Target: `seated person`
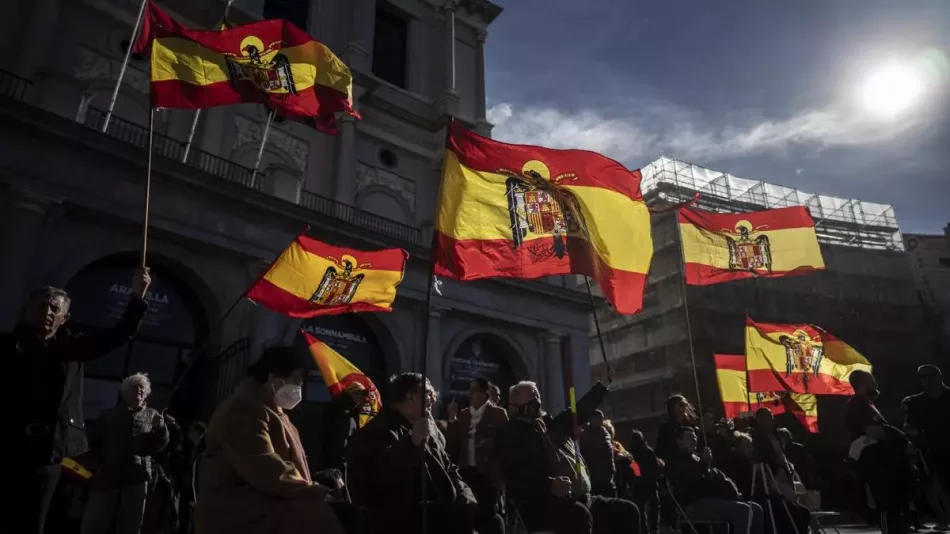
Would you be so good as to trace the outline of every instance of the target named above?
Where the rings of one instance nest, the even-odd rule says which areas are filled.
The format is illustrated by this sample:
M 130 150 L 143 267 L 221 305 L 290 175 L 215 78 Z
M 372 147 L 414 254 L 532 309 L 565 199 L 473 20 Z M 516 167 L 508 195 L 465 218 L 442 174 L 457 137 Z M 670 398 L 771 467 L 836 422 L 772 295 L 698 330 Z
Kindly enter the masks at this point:
M 764 517 L 762 507 L 755 503 L 740 502 L 741 497 L 734 484 L 717 469 L 711 468 L 712 454 L 708 448 L 704 449 L 701 458 L 695 455 L 698 438 L 695 430 L 691 427 L 681 427 L 674 432 L 677 448 L 676 453 L 670 456 L 666 464 L 666 474 L 673 496 L 688 518 L 694 520 L 722 521 L 731 524 L 731 534 L 764 534 Z
M 344 530 L 338 517 L 327 501 L 330 488 L 313 483 L 299 433 L 286 414 L 301 401 L 306 362 L 290 347 L 273 347 L 265 350 L 259 359 L 248 368 L 247 377 L 230 397 L 217 407 L 210 421 L 205 438 L 205 452 L 198 465 L 200 482 L 196 508 L 196 531 L 202 534 L 285 534 L 300 533 L 343 534 Z
M 445 451 L 445 439 L 429 413 L 438 396 L 431 384 L 419 373 L 404 373 L 392 378 L 389 389 L 392 397 L 374 419 L 353 434 L 347 446 L 348 484 L 353 501 L 369 509 L 371 530 L 375 534 L 414 534 L 422 532 L 423 508 L 428 519 L 429 533 L 472 534 L 478 505 L 470 489 L 463 481 L 456 466 Z M 426 472 L 425 489 L 421 477 Z
M 495 450 L 505 476 L 506 490 L 529 531 L 552 531 L 558 534 L 625 534 L 638 532 L 640 521 L 639 512 L 635 504 L 625 500 L 591 495 L 591 484 L 583 458 L 576 454 L 576 447 L 572 437 L 572 414 L 568 409 L 553 417 L 541 412 L 541 396 L 534 382 L 522 382 L 509 389 L 509 424 L 496 436 Z M 608 391 L 599 383 L 577 403 L 577 424 L 584 424 L 591 418 Z

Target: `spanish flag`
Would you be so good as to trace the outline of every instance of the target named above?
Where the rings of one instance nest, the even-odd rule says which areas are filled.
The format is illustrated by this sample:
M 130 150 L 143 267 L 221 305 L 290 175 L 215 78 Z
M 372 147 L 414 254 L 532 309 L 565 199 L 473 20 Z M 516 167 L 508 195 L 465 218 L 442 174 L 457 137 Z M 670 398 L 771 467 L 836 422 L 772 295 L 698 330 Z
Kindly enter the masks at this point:
M 301 330 L 322 377 L 331 395 L 335 397 L 354 389 L 365 391 L 367 396 L 367 401 L 361 408 L 359 426 L 362 427 L 378 414 L 382 406 L 379 392 L 372 380 L 345 358 L 326 344 Z
M 825 268 L 815 231 L 815 224 L 805 207 L 791 207 L 739 214 L 720 214 L 686 208 L 678 209 L 678 219 L 682 243 L 686 283 L 692 285 L 707 285 L 753 277 L 778 277 L 808 273 Z
M 780 324 L 758 323 L 747 317 L 746 334 L 746 353 L 750 392 L 784 390 L 796 393 L 805 393 L 839 395 L 854 395 L 849 381 L 850 374 L 856 370 L 871 372 L 871 365 L 866 358 L 841 340 L 813 325 L 807 324 Z
M 134 51 L 142 53 L 150 48 L 151 102 L 153 107 L 177 109 L 198 109 L 238 103 L 259 102 L 279 111 L 285 117 L 309 122 L 324 131 L 334 132 L 334 114 L 342 112 L 359 117 L 352 107 L 352 75 L 348 67 L 324 45 L 311 38 L 307 33 L 286 20 L 265 20 L 237 27 L 208 31 L 191 30 L 174 21 L 151 2 Z
M 78 461 L 71 457 L 67 457 L 62 460 L 61 465 L 62 471 L 68 475 L 76 477 L 83 480 L 89 480 L 95 475 L 85 467 Z
M 396 288 L 402 281 L 408 253 L 401 249 L 387 249 L 376 251 L 362 251 L 325 244 L 302 233 L 274 262 L 261 279 L 251 287 L 247 295 L 249 299 L 272 310 L 292 317 L 303 318 L 352 312 L 389 312 L 396 295 Z
M 578 150 L 556 150 L 533 146 L 506 144 L 480 136 L 452 122 L 444 164 L 440 207 L 437 215 L 436 274 L 460 280 L 500 277 L 531 279 L 553 275 L 582 274 L 595 278 L 606 297 L 619 313 L 632 314 L 642 309 L 642 294 L 653 251 L 648 210 L 641 196 L 639 171 L 631 171 L 614 161 L 596 153 Z
M 783 391 L 773 392 L 749 393 L 747 383 L 746 356 L 740 355 L 715 354 L 714 360 L 718 385 L 726 418 L 740 417 L 743 412 L 754 412 L 761 408 L 768 408 L 775 416 L 786 412 L 794 414 L 810 432 L 818 432 L 817 399 L 815 395 L 809 394 L 788 393 Z

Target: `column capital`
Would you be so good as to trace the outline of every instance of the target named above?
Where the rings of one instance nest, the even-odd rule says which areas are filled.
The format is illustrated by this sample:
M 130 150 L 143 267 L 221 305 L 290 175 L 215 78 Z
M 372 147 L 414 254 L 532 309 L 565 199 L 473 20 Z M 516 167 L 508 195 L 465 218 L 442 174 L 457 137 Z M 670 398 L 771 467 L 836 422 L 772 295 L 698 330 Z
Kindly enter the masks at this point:
M 478 29 L 476 36 L 476 43 L 479 45 L 484 45 L 487 39 L 489 31 L 482 29 Z

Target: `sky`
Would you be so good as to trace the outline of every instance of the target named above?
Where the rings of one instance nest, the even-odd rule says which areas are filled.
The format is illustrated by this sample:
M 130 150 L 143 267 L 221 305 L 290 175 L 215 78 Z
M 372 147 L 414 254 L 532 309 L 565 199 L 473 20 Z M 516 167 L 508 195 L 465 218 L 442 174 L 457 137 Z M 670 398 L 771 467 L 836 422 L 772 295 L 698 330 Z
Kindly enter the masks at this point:
M 950 221 L 950 0 L 511 0 L 493 0 L 505 9 L 490 27 L 486 48 L 488 118 L 495 126 L 493 137 L 502 141 L 594 150 L 637 169 L 664 155 L 744 178 L 799 188 L 804 191 L 893 205 L 902 232 L 938 234 Z M 899 78 L 876 88 L 899 92 L 909 79 L 917 84 L 918 95 L 904 111 L 887 115 L 865 98 L 870 79 L 889 65 L 898 67 Z

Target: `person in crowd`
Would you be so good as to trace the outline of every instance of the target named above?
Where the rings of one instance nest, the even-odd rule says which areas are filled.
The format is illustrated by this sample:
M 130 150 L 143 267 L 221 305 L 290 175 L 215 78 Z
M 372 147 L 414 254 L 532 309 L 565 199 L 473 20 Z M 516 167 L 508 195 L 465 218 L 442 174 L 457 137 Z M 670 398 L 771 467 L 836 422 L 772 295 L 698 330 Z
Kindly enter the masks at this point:
M 687 426 L 695 429 L 698 422 L 696 410 L 688 400 L 683 395 L 672 395 L 668 400 L 666 405 L 667 419 L 659 428 L 655 450 L 656 456 L 665 461 L 678 453 L 677 442 L 675 436 L 676 432 L 680 427 Z M 701 441 L 702 448 L 705 448 L 705 443 Z
M 104 356 L 130 340 L 136 333 L 147 308 L 144 298 L 151 279 L 147 268 L 133 275 L 131 297 L 121 318 L 113 328 L 90 335 L 76 334 L 63 326 L 68 322 L 71 301 L 69 295 L 62 289 L 43 287 L 33 291 L 25 305 L 14 331 L 0 336 L 0 355 L 10 376 L 16 376 L 27 381 L 23 389 L 28 397 L 9 398 L 5 406 L 20 406 L 13 412 L 11 431 L 13 450 L 15 487 L 24 492 L 23 505 L 16 507 L 17 525 L 32 525 L 24 530 L 43 534 L 48 513 L 62 471 L 61 460 L 66 457 L 75 457 L 87 450 L 82 407 L 83 362 Z
M 795 441 L 790 430 L 784 426 L 776 430 L 777 434 L 786 457 L 791 464 L 794 471 L 804 486 L 809 489 L 817 489 L 817 487 L 813 472 L 813 461 L 811 456 L 804 445 Z
M 711 427 L 707 430 L 708 446 L 711 450 L 718 467 L 722 468 L 722 464 L 729 462 L 733 447 L 733 438 L 734 430 L 731 420 L 724 420 L 713 423 Z
M 325 470 L 334 469 L 341 473 L 346 472 L 345 457 L 346 445 L 354 432 L 359 429 L 360 414 L 368 400 L 368 393 L 364 385 L 357 382 L 351 382 L 345 389 L 343 394 L 333 397 L 325 409 L 323 423 L 323 450 L 321 469 Z
M 580 449 L 589 469 L 589 473 L 591 480 L 591 493 L 598 496 L 610 498 L 618 497 L 615 482 L 616 471 L 613 442 L 608 430 L 604 426 L 605 417 L 601 410 L 595 410 L 590 421 L 583 429 L 580 439 Z
M 120 389 L 122 402 L 119 406 L 101 413 L 95 423 L 90 434 L 90 446 L 96 457 L 98 467 L 84 511 L 81 530 L 82 534 L 106 534 L 114 524 L 114 534 L 138 534 L 141 528 L 149 483 L 154 475 L 152 455 L 162 451 L 169 444 L 169 432 L 162 414 L 156 410 L 145 405 L 151 391 L 151 384 L 146 374 L 138 373 L 123 379 Z
M 759 408 L 755 413 L 756 423 L 751 433 L 755 450 L 755 464 L 762 469 L 760 474 L 775 483 L 770 485 L 770 490 L 776 490 L 790 502 L 795 502 L 794 479 L 794 471 L 785 454 L 779 437 L 776 431 L 774 417 L 769 408 Z
M 634 470 L 635 477 L 630 484 L 630 491 L 631 499 L 641 511 L 643 532 L 650 534 L 657 534 L 659 527 L 660 508 L 659 489 L 659 483 L 662 477 L 663 461 L 658 459 L 654 451 L 649 446 L 641 431 L 635 429 L 631 434 L 628 450 L 635 465 L 630 465 Z
M 615 478 L 616 492 L 618 497 L 627 500 L 633 500 L 630 491 L 633 480 L 636 475 L 631 464 L 634 458 L 616 438 L 616 430 L 611 420 L 607 419 L 603 422 L 603 427 L 607 430 L 611 440 L 613 450 L 615 469 Z
M 196 499 L 196 475 L 195 468 L 204 450 L 205 435 L 207 431 L 207 425 L 203 421 L 197 420 L 191 423 L 179 449 L 173 457 L 171 470 L 174 483 L 179 495 L 179 534 L 193 534 L 194 526 L 194 511 Z
M 231 396 L 218 406 L 210 420 L 205 438 L 205 450 L 198 465 L 199 481 L 195 516 L 196 534 L 296 534 L 301 533 L 344 534 L 341 519 L 328 502 L 330 488 L 313 483 L 305 452 L 298 432 L 286 413 L 302 401 L 302 388 L 307 362 L 290 347 L 277 346 L 265 349 L 258 360 L 249 366 L 246 378 Z
M 541 409 L 541 397 L 536 383 L 524 381 L 512 386 L 509 392 L 509 424 L 496 436 L 496 450 L 505 478 L 507 492 L 529 531 L 550 531 L 560 534 L 623 534 L 639 532 L 639 511 L 634 503 L 624 500 L 591 495 L 591 484 L 587 472 L 587 467 L 572 438 L 572 413 L 567 409 L 555 416 L 544 414 Z M 577 424 L 585 424 L 590 420 L 607 393 L 607 388 L 598 383 L 577 404 Z
M 500 387 L 493 383 L 489 383 L 489 400 L 497 406 L 502 406 L 501 391 Z
M 909 527 L 906 515 L 906 507 L 910 492 L 910 480 L 911 474 L 908 450 L 909 442 L 902 432 L 888 423 L 874 403 L 879 394 L 877 382 L 872 374 L 864 371 L 854 371 L 848 378 L 855 392 L 848 404 L 845 420 L 847 429 L 852 440 L 849 456 L 857 462 L 857 469 L 873 500 L 869 508 L 879 510 L 882 530 L 888 534 L 907 534 Z
M 177 457 L 181 449 L 184 438 L 183 432 L 176 419 L 166 411 L 163 416 L 169 436 L 168 444 L 161 452 L 151 454 L 151 478 L 148 488 L 145 510 L 143 516 L 141 534 L 172 534 L 178 531 L 180 514 L 179 505 L 179 491 L 175 481 L 174 470 L 177 465 Z
M 741 502 L 741 496 L 732 481 L 718 470 L 711 466 L 713 458 L 710 449 L 706 448 L 698 458 L 695 453 L 698 441 L 697 431 L 689 426 L 682 426 L 673 433 L 677 448 L 666 463 L 666 475 L 673 497 L 689 520 L 721 521 L 730 523 L 732 534 L 764 534 L 764 514 L 761 506 L 753 502 Z
M 446 449 L 450 457 L 460 468 L 460 475 L 473 492 L 479 504 L 479 510 L 476 527 L 480 534 L 501 534 L 504 530 L 504 522 L 500 513 L 501 492 L 503 485 L 503 476 L 494 453 L 495 436 L 508 422 L 507 412 L 489 399 L 490 381 L 480 377 L 471 381 L 468 392 L 470 401 L 470 406 L 462 410 L 454 421 L 448 424 L 446 435 Z
M 392 378 L 390 382 L 391 398 L 375 418 L 353 435 L 347 448 L 348 476 L 352 500 L 370 511 L 371 529 L 374 534 L 414 534 L 422 531 L 423 519 L 427 520 L 430 532 L 453 534 L 473 534 L 478 505 L 475 498 L 445 449 L 445 439 L 430 414 L 438 396 L 430 382 L 418 373 L 403 373 Z
M 923 490 L 937 521 L 935 529 L 943 531 L 950 530 L 950 463 L 950 425 L 944 423 L 950 411 L 950 388 L 944 382 L 942 370 L 934 364 L 921 365 L 917 370 L 917 375 L 922 391 L 904 399 L 904 430 L 918 449 Z

